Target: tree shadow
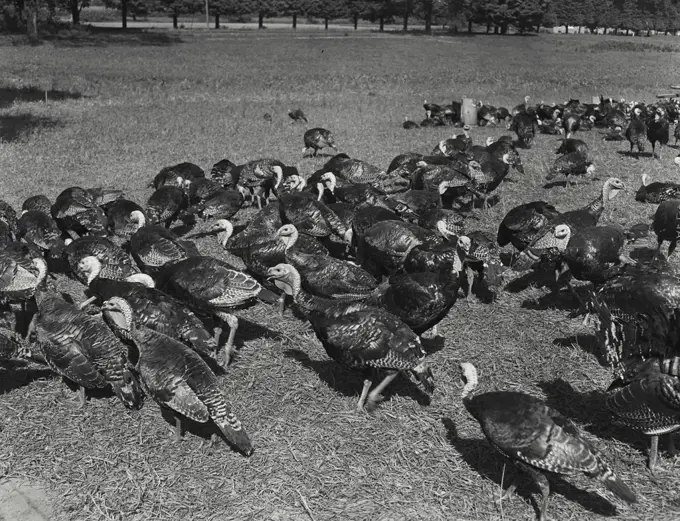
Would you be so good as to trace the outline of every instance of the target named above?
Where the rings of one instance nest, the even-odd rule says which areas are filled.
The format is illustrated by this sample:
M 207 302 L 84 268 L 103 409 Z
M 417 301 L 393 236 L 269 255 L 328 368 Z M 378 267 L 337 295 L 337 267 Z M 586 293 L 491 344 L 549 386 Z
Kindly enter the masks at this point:
M 552 291 L 536 299 L 528 299 L 522 302 L 521 307 L 525 309 L 540 310 L 538 311 L 553 309 L 564 311 L 570 311 L 579 308 L 580 302 L 586 302 L 590 292 L 585 292 L 582 288 L 588 289 L 588 286 L 580 286 L 574 288 L 581 301 L 579 302 L 570 291 L 561 288 L 560 291 Z
M 56 47 L 103 47 L 111 45 L 128 46 L 168 46 L 183 43 L 181 36 L 175 32 L 165 31 L 156 31 L 147 29 L 127 28 L 96 27 L 89 25 L 76 30 L 58 31 L 50 35 L 46 35 L 44 39 L 51 42 Z
M 0 142 L 12 142 L 17 141 L 33 132 L 35 130 L 41 128 L 52 128 L 64 125 L 58 121 L 51 118 L 35 116 L 27 113 L 16 115 L 4 115 L 0 116 Z
M 61 101 L 69 99 L 79 99 L 83 97 L 81 93 L 55 90 L 50 90 L 40 89 L 36 87 L 23 87 L 19 88 L 13 87 L 0 87 L 0 108 L 5 108 L 10 106 L 16 102 L 37 102 L 54 101 Z
M 635 448 L 645 455 L 648 447 L 648 440 L 642 435 L 618 422 L 609 411 L 606 405 L 606 391 L 600 390 L 595 390 L 583 393 L 576 391 L 569 382 L 559 378 L 554 380 L 538 382 L 538 387 L 542 389 L 546 397 L 545 402 L 548 406 L 557 410 L 577 423 L 584 426 L 584 430 L 599 438 L 609 440 L 615 440 Z
M 547 287 L 552 288 L 556 286 L 554 273 L 549 270 L 543 268 L 539 265 L 528 270 L 517 278 L 513 279 L 505 285 L 504 290 L 513 293 L 519 293 L 531 287 L 543 288 Z
M 22 359 L 11 359 L 7 360 L 0 360 L 0 396 L 15 389 L 26 386 L 36 380 L 55 376 L 53 372 L 45 366 L 38 365 Z
M 520 496 L 526 503 L 531 503 L 536 513 L 539 514 L 539 503 L 532 497 L 532 493 L 537 493 L 538 489 L 531 479 L 512 465 L 506 464 L 505 473 L 503 467 L 504 458 L 490 447 L 487 441 L 482 439 L 463 439 L 458 436 L 455 424 L 450 418 L 442 418 L 442 422 L 447 430 L 447 440 L 459 453 L 467 464 L 482 476 L 491 480 L 500 488 L 506 489 L 516 476 L 519 484 L 514 494 Z M 616 507 L 601 496 L 580 489 L 555 474 L 544 472 L 549 479 L 551 493 L 556 493 L 565 497 L 569 501 L 577 503 L 586 510 L 596 514 L 609 517 L 616 514 Z
M 284 352 L 284 356 L 296 360 L 304 367 L 312 370 L 331 388 L 346 397 L 356 397 L 360 395 L 364 379 L 372 379 L 373 387 L 379 383 L 385 373 L 372 374 L 368 371 L 350 370 L 333 360 L 311 360 L 306 352 L 296 349 L 289 349 Z M 416 385 L 400 375 L 393 382 L 388 385 L 383 393 L 386 399 L 394 395 L 411 398 L 421 405 L 430 405 L 430 397 L 419 389 Z

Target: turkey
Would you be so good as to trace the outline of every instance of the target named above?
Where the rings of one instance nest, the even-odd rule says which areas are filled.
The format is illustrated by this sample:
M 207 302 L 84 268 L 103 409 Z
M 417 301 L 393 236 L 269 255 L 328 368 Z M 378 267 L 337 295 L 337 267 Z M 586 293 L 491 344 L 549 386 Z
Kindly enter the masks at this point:
M 238 168 L 238 178 L 237 187 L 244 195 L 249 193 L 251 200 L 251 206 L 256 202 L 259 209 L 263 208 L 262 207 L 263 200 L 268 201 L 270 191 L 277 189 L 283 179 L 285 166 L 282 162 L 274 159 L 265 158 L 248 162 Z
M 647 136 L 647 126 L 643 120 L 642 111 L 638 106 L 632 111 L 630 120 L 625 131 L 625 135 L 630 144 L 630 148 L 629 155 L 633 156 L 633 148 L 637 146 L 637 157 L 645 151 Z
M 424 100 L 423 107 L 425 109 L 426 117 L 428 119 L 433 117 L 440 116 L 438 115 L 444 111 L 440 105 L 434 103 L 430 103 L 426 100 Z
M 299 109 L 290 110 L 288 111 L 288 115 L 293 121 L 294 122 L 302 122 L 306 123 L 308 122 L 307 118 L 302 110 L 298 108 Z
M 117 237 L 128 240 L 136 231 L 145 226 L 147 219 L 145 212 L 141 206 L 134 202 L 126 199 L 118 199 L 109 205 L 105 210 L 108 222 L 107 227 L 109 233 Z
M 215 359 L 219 364 L 223 364 L 223 357 L 218 356 L 218 346 L 213 337 L 205 328 L 203 324 L 183 303 L 153 287 L 153 280 L 141 280 L 139 275 L 131 281 L 116 281 L 99 277 L 97 262 L 88 262 L 86 257 L 83 262 L 83 270 L 87 270 L 89 283 L 87 292 L 90 298 L 87 302 L 97 300 L 100 304 L 113 297 L 121 297 L 126 299 L 133 310 L 135 323 L 180 340 L 193 349 L 205 356 Z
M 565 138 L 568 139 L 572 138 L 573 133 L 580 129 L 581 119 L 579 115 L 571 112 L 566 112 L 562 117 L 562 124 L 565 134 Z
M 223 187 L 223 185 L 212 179 L 203 177 L 201 178 L 197 178 L 190 182 L 187 191 L 190 205 L 196 205 L 206 200 Z
M 184 162 L 175 165 L 163 168 L 156 177 L 156 179 L 167 179 L 172 183 L 173 180 L 180 178 L 180 183 L 176 183 L 177 185 L 181 184 L 181 181 L 188 181 L 190 182 L 196 179 L 205 177 L 204 171 L 197 165 L 188 162 Z M 156 186 L 154 183 L 154 188 L 159 188 L 163 183 Z M 168 184 L 167 182 L 163 184 Z
M 190 180 L 186 180 L 175 170 L 171 167 L 165 167 L 159 172 L 149 184 L 148 187 L 152 187 L 156 190 L 164 186 L 174 186 L 182 188 L 186 185 L 185 181 L 191 182 Z
M 618 273 L 622 264 L 636 264 L 622 252 L 627 242 L 624 230 L 617 226 L 590 226 L 575 231 L 567 224 L 559 224 L 550 229 L 538 240 L 532 246 L 532 250 L 539 253 L 546 250 L 559 257 L 559 267 L 562 262 L 566 263 L 572 276 L 578 280 L 587 281 L 597 284 L 602 284 Z M 580 302 L 569 281 L 569 287 Z
M 558 148 L 555 153 L 559 155 L 560 154 L 568 154 L 574 152 L 579 152 L 587 160 L 589 157 L 589 149 L 588 145 L 584 141 L 577 139 L 569 138 L 571 139 L 566 139 L 560 142 L 560 146 Z
M 306 315 L 316 334 L 330 357 L 352 369 L 365 370 L 370 369 L 388 372 L 381 382 L 369 393 L 372 382 L 366 378 L 357 409 L 362 410 L 365 402 L 369 412 L 383 399 L 381 394 L 388 384 L 401 373 L 414 377 L 429 395 L 434 391 L 434 376 L 425 361 L 426 354 L 417 335 L 395 316 L 384 310 L 361 304 L 347 304 L 314 297 L 302 291 L 299 273 L 289 264 L 280 264 L 270 269 L 268 275 L 280 289 L 291 295 L 299 308 Z
M 658 154 L 658 158 L 661 159 L 661 151 L 664 145 L 667 145 L 669 140 L 669 123 L 664 110 L 661 108 L 657 108 L 652 119 L 647 123 L 647 138 L 652 145 L 652 157 L 655 158 L 655 147 L 657 142 L 659 145 Z
M 238 318 L 226 311 L 256 298 L 269 302 L 277 302 L 279 297 L 265 289 L 251 276 L 233 269 L 226 263 L 212 257 L 196 256 L 165 266 L 156 281 L 158 288 L 187 303 L 196 311 L 212 314 L 229 326 L 230 330 L 229 337 L 224 347 L 225 367 L 232 358 L 234 337 L 238 326 Z M 215 340 L 219 340 L 221 333 L 221 327 L 217 326 L 215 330 Z
M 319 150 L 329 147 L 337 150 L 334 136 L 331 131 L 323 128 L 313 128 L 305 131 L 303 138 L 305 147 L 303 149 L 303 157 L 311 150 L 313 158 L 317 156 Z
M 535 201 L 517 206 L 508 212 L 499 226 L 497 237 L 497 241 L 500 246 L 511 244 L 520 252 L 529 246 L 539 235 L 541 231 L 548 223 L 556 218 L 560 214 L 553 205 L 542 201 Z
M 433 155 L 441 155 L 451 157 L 457 155 L 458 153 L 465 152 L 472 144 L 472 140 L 469 133 L 470 129 L 470 125 L 464 125 L 463 130 L 464 134 L 455 135 L 451 138 L 440 141 L 435 147 L 432 152 Z
M 345 154 L 341 153 L 332 157 L 322 168 L 326 173 L 322 177 L 322 181 L 329 173 L 335 176 L 334 187 L 339 184 L 356 183 L 370 183 L 378 189 L 388 194 L 403 191 L 407 189 L 409 183 L 403 178 L 396 174 L 388 174 L 384 170 L 359 159 L 351 158 Z
M 461 398 L 466 410 L 478 421 L 485 436 L 492 447 L 509 460 L 521 471 L 529 475 L 539 488 L 542 496 L 538 517 L 539 521 L 545 521 L 550 491 L 550 485 L 546 473 L 566 475 L 581 472 L 601 482 L 615 495 L 629 503 L 637 502 L 635 494 L 613 471 L 604 459 L 570 420 L 538 399 L 524 393 L 507 391 L 497 391 L 480 394 L 476 392 L 478 381 L 476 368 L 471 363 L 461 363 L 461 369 L 465 383 Z M 516 490 L 516 477 L 503 494 L 501 500 L 506 498 Z
M 360 267 L 351 262 L 345 261 L 326 255 L 319 255 L 312 253 L 308 253 L 297 247 L 298 233 L 294 226 L 286 225 L 279 230 L 279 241 L 284 244 L 285 262 L 296 268 L 300 274 L 303 288 L 308 292 L 317 296 L 341 300 L 363 300 L 377 287 L 378 283 L 373 276 Z
M 61 232 L 53 218 L 47 213 L 37 210 L 23 211 L 17 223 L 16 238 L 30 244 L 32 244 L 44 251 L 49 251 L 53 257 L 60 255 L 64 247 L 64 242 L 61 236 Z
M 11 235 L 12 235 L 16 232 L 17 224 L 17 217 L 16 212 L 12 206 L 4 201 L 0 199 L 0 222 L 5 224 Z
M 421 212 L 417 222 L 418 225 L 426 229 L 439 232 L 441 236 L 448 239 L 452 239 L 462 234 L 465 224 L 465 220 L 463 216 L 453 210 L 449 210 L 440 208 L 436 208 L 423 212 Z
M 561 175 L 565 176 L 565 185 L 576 184 L 576 180 L 571 180 L 568 178 L 579 176 L 592 175 L 595 171 L 595 166 L 589 161 L 584 156 L 580 151 L 574 151 L 566 154 L 556 159 L 545 180 L 551 181 Z
M 22 212 L 35 211 L 40 211 L 46 214 L 51 215 L 51 208 L 52 204 L 48 198 L 44 195 L 40 194 L 41 195 L 37 195 L 29 197 L 23 202 L 22 207 Z
M 411 152 L 400 154 L 393 158 L 387 170 L 388 175 L 393 173 L 406 179 L 410 180 L 413 172 L 417 169 L 416 163 L 424 157 L 422 154 Z
M 230 444 L 245 456 L 250 456 L 253 452 L 252 444 L 240 421 L 231 411 L 218 380 L 207 364 L 199 355 L 177 340 L 171 337 L 135 323 L 133 310 L 127 301 L 119 297 L 114 297 L 104 302 L 102 309 L 107 321 L 120 336 L 132 342 L 137 349 L 139 354 L 135 367 L 146 390 L 161 406 L 168 408 L 182 416 L 199 423 L 205 423 L 212 420 Z M 181 417 L 176 415 L 176 441 L 181 437 Z
M 525 112 L 521 112 L 514 116 L 510 125 L 509 130 L 514 131 L 518 137 L 518 142 L 522 147 L 529 148 L 532 146 L 537 130 L 537 119 Z
M 213 165 L 210 174 L 210 178 L 226 187 L 235 189 L 238 180 L 232 173 L 237 174 L 237 165 L 228 159 L 222 159 Z
M 676 199 L 671 199 L 661 202 L 656 211 L 653 220 L 653 230 L 657 236 L 658 244 L 655 256 L 656 258 L 659 254 L 664 241 L 670 242 L 667 258 L 671 256 L 675 249 L 680 235 L 680 216 L 678 210 L 680 206 L 680 200 Z
M 502 274 L 505 269 L 501 261 L 499 247 L 495 239 L 491 234 L 481 231 L 474 231 L 466 233 L 466 237 L 470 240 L 470 246 L 465 255 L 465 259 L 463 267 L 465 274 L 465 284 L 467 288 L 466 294 L 469 301 L 473 287 L 476 279 L 477 284 L 484 283 L 488 291 L 491 291 L 494 296 L 502 280 Z
M 590 298 L 589 309 L 595 320 L 597 337 L 603 349 L 605 361 L 612 366 L 616 377 L 622 377 L 628 369 L 649 358 L 671 359 L 680 355 L 680 331 L 678 319 L 680 315 L 680 279 L 665 266 L 640 265 L 630 266 L 601 286 Z
M 402 127 L 407 130 L 410 130 L 419 128 L 421 126 L 416 122 L 412 121 L 407 117 L 405 117 Z
M 125 197 L 125 193 L 123 191 L 116 189 L 112 189 L 100 187 L 96 187 L 94 188 L 90 188 L 86 190 L 92 198 L 95 204 L 103 209 L 117 200 Z
M 187 210 L 187 214 L 198 214 L 204 221 L 210 219 L 230 219 L 241 209 L 244 203 L 244 198 L 242 193 L 232 189 L 222 188 L 215 191 L 202 201 L 194 205 Z
M 486 149 L 496 161 L 501 161 L 512 166 L 521 174 L 525 173 L 521 158 L 510 136 L 502 136 L 491 143 L 487 144 Z
M 344 239 L 346 243 L 351 243 L 352 235 L 352 230 L 346 228 L 342 222 L 325 204 L 299 193 L 281 194 L 279 203 L 281 218 L 283 223 L 293 224 L 300 232 L 318 238 L 327 237 L 334 234 Z
M 148 199 L 146 213 L 149 218 L 150 224 L 160 224 L 169 229 L 172 224 L 180 215 L 184 211 L 188 208 L 189 201 L 186 193 L 183 189 L 176 186 L 168 185 L 163 185 L 154 192 Z
M 134 233 L 130 239 L 130 252 L 137 265 L 147 274 L 155 275 L 165 264 L 200 255 L 194 243 L 188 240 L 183 240 L 173 232 L 161 226 L 145 226 Z
M 97 206 L 91 194 L 80 187 L 72 187 L 66 189 L 59 194 L 51 208 L 51 214 L 61 229 L 70 234 L 72 238 L 88 234 L 102 236 L 106 235 L 106 218 L 102 209 Z
M 76 306 L 65 301 L 60 294 L 46 288 L 39 288 L 36 294 L 37 311 L 29 331 L 34 330 L 37 337 L 37 348 L 49 367 L 58 374 L 67 378 L 80 386 L 80 402 L 81 408 L 85 403 L 85 390 L 111 386 L 119 399 L 127 408 L 140 408 L 142 399 L 140 387 L 134 376 L 127 367 L 127 349 L 106 326 L 101 319 L 84 313 Z
M 538 129 L 542 134 L 553 135 L 560 135 L 564 133 L 564 129 L 562 127 L 562 120 L 558 118 L 557 120 L 543 119 L 537 119 L 537 125 Z
M 30 299 L 38 287 L 43 283 L 48 272 L 48 267 L 40 249 L 30 244 L 14 242 L 7 245 L 0 250 L 0 300 L 21 301 L 24 308 L 26 300 Z
M 512 108 L 509 114 L 514 117 L 518 114 L 527 112 L 533 109 L 529 104 L 530 96 L 524 96 L 524 103 L 518 105 Z
M 636 193 L 635 198 L 636 201 L 657 204 L 672 199 L 680 199 L 680 184 L 671 182 L 655 182 L 649 183 L 649 176 L 646 174 L 642 174 L 642 184 Z
M 107 238 L 84 236 L 68 244 L 64 251 L 64 256 L 72 273 L 82 284 L 87 284 L 87 280 L 78 272 L 78 266 L 81 260 L 89 256 L 94 256 L 102 263 L 101 274 L 102 277 L 113 279 L 123 279 L 131 275 L 139 273 L 139 269 L 132 261 L 127 253 Z
M 600 218 L 609 204 L 609 201 L 613 198 L 621 191 L 625 189 L 624 183 L 617 178 L 609 178 L 604 184 L 600 195 L 582 208 L 561 213 L 553 220 L 548 224 L 553 228 L 559 224 L 567 224 L 571 228 L 572 232 L 588 227 L 597 225 Z M 522 271 L 528 269 L 536 263 L 542 256 L 544 260 L 558 262 L 554 255 L 545 256 L 545 250 L 541 256 L 536 255 L 532 250 L 533 241 L 529 246 L 525 248 L 517 258 L 513 264 L 513 269 Z M 534 239 L 534 242 L 540 239 L 543 234 L 539 232 Z
M 664 360 L 651 358 L 633 366 L 620 378 L 615 380 L 607 391 L 607 407 L 619 421 L 630 427 L 634 428 L 651 437 L 651 444 L 649 453 L 648 468 L 653 472 L 657 461 L 659 436 L 669 433 L 669 452 L 673 452 L 672 433 L 680 429 L 680 379 L 677 372 L 677 365 L 673 369 L 672 364 L 677 364 L 678 359 Z

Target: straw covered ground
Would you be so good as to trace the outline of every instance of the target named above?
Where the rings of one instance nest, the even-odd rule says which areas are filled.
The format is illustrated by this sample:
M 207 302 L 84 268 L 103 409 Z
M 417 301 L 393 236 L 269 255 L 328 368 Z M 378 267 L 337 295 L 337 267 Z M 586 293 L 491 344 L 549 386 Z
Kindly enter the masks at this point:
M 99 520 L 244 519 L 280 521 L 371 520 L 534 519 L 534 489 L 527 483 L 501 507 L 494 502 L 515 470 L 505 466 L 461 405 L 458 362 L 471 361 L 478 367 L 484 388 L 521 390 L 541 398 L 578 423 L 640 497 L 639 504 L 626 508 L 584 476 L 557 482 L 549 511 L 554 519 L 671 519 L 680 516 L 680 463 L 664 455 L 661 469 L 653 476 L 645 468 L 647 439 L 611 422 L 601 399 L 612 375 L 600 364 L 594 333 L 569 315 L 576 305 L 567 291 L 555 298 L 536 280 L 518 280 L 493 303 L 459 301 L 439 329 L 441 337 L 427 343 L 437 388 L 430 404 L 410 382 L 398 379 L 388 388 L 387 399 L 372 416 L 355 412 L 362 379 L 329 359 L 311 330 L 289 310 L 283 319 L 264 303 L 239 311 L 238 356 L 221 381 L 232 406 L 251 436 L 257 451 L 248 460 L 221 444 L 213 446 L 192 428 L 180 443 L 173 442 L 170 424 L 151 400 L 139 411 L 129 412 L 110 395 L 92 395 L 84 409 L 78 409 L 72 390 L 48 371 L 16 364 L 0 365 L 0 477 L 25 479 L 46 486 L 58 520 Z M 326 158 L 301 159 L 303 126 L 292 124 L 285 112 L 302 107 L 313 125 L 333 129 L 341 151 L 386 168 L 393 156 L 406 151 L 428 152 L 453 130 L 445 127 L 406 131 L 400 126 L 405 116 L 421 120 L 423 100 L 445 103 L 466 96 L 511 108 L 526 95 L 548 102 L 602 95 L 650 101 L 676 81 L 678 42 L 662 38 L 637 39 L 596 36 L 472 37 L 330 34 L 297 36 L 291 33 L 114 33 L 82 31 L 53 37 L 38 48 L 12 44 L 10 39 L 0 40 L 4 73 L 0 85 L 0 197 L 18 207 L 24 198 L 42 192 L 52 198 L 69 185 L 122 187 L 132 199 L 144 204 L 149 195 L 148 182 L 162 167 L 189 160 L 207 170 L 223 157 L 238 163 L 261 157 L 274 157 L 311 174 Z M 527 172 L 500 187 L 501 202 L 486 213 L 475 211 L 467 228 L 494 231 L 505 213 L 516 204 L 542 198 L 563 210 L 577 208 L 596 197 L 606 177 L 617 176 L 630 188 L 615 199 L 606 219 L 625 225 L 648 221 L 654 207 L 633 202 L 642 172 L 662 181 L 678 176 L 671 159 L 678 151 L 666 150 L 662 160 L 626 158 L 627 143 L 608 143 L 596 130 L 578 135 L 591 146 L 598 177 L 573 188 L 542 186 L 558 142 L 555 136 L 539 136 L 533 149 L 520 151 Z M 505 133 L 504 129 L 474 128 L 475 142 Z M 203 253 L 224 255 L 210 237 L 198 241 Z M 63 288 L 79 301 L 84 287 L 65 281 Z M 644 241 L 634 253 L 645 254 Z

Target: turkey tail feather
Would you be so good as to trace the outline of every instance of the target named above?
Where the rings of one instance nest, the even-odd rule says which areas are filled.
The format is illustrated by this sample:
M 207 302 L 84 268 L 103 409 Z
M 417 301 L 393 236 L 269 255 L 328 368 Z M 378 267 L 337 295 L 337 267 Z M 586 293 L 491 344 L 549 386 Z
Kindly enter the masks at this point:
M 599 460 L 599 465 L 595 477 L 600 481 L 613 493 L 618 497 L 628 503 L 636 503 L 637 499 L 635 493 L 610 469 L 608 465 L 601 460 Z

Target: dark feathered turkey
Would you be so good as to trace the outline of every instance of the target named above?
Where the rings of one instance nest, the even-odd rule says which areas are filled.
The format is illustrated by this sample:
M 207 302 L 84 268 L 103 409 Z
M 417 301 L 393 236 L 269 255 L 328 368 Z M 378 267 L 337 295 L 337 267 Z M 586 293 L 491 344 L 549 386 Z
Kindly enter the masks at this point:
M 134 233 L 145 225 L 147 221 L 147 217 L 143 208 L 135 202 L 125 199 L 118 199 L 109 205 L 105 210 L 108 222 L 107 227 L 109 233 L 118 237 L 125 239 L 129 239 Z
M 631 366 L 622 377 L 614 381 L 608 390 L 606 403 L 608 408 L 620 422 L 651 437 L 651 445 L 649 454 L 648 467 L 653 471 L 656 465 L 659 436 L 672 433 L 680 429 L 680 379 L 678 375 L 678 357 L 668 361 L 652 358 Z
M 198 423 L 214 422 L 230 444 L 243 454 L 249 456 L 253 453 L 252 443 L 237 417 L 233 414 L 217 379 L 204 360 L 196 353 L 176 339 L 143 326 L 136 328 L 133 320 L 134 312 L 126 300 L 115 297 L 104 303 L 103 310 L 107 320 L 118 333 L 132 341 L 140 354 L 135 366 L 147 392 L 160 404 Z M 176 417 L 177 434 L 181 436 L 181 419 Z
M 563 155 L 556 159 L 545 180 L 552 180 L 561 175 L 565 177 L 567 185 L 570 181 L 575 183 L 577 181 L 569 179 L 580 176 L 591 175 L 596 171 L 594 165 L 584 157 L 580 151 L 574 151 Z
M 268 277 L 275 280 L 277 285 L 293 297 L 297 305 L 306 315 L 319 339 L 330 357 L 352 369 L 386 371 L 387 375 L 369 395 L 371 380 L 365 380 L 358 406 L 361 410 L 366 400 L 369 411 L 382 399 L 381 391 L 400 373 L 411 375 L 421 384 L 426 392 L 432 393 L 434 389 L 434 380 L 432 372 L 425 362 L 426 354 L 417 335 L 394 315 L 381 309 L 356 303 L 351 304 L 339 303 L 312 296 L 301 290 L 300 276 L 292 265 L 282 264 L 270 269 Z
M 661 151 L 664 145 L 667 145 L 669 140 L 669 122 L 663 109 L 657 108 L 653 117 L 647 122 L 647 139 L 652 143 L 652 156 L 655 156 L 656 143 L 659 143 L 658 154 L 658 158 L 661 159 Z
M 513 118 L 509 129 L 517 134 L 519 144 L 524 147 L 529 148 L 532 146 L 537 130 L 537 119 L 526 112 L 521 112 L 516 115 Z
M 60 254 L 64 247 L 64 242 L 57 224 L 50 215 L 38 210 L 32 210 L 30 211 L 24 211 L 18 221 L 16 235 L 18 240 L 22 240 L 28 243 L 33 244 L 45 251 L 54 251 L 55 254 Z
M 130 257 L 130 255 L 107 238 L 86 236 L 71 242 L 64 250 L 64 256 L 73 275 L 84 284 L 87 284 L 87 280 L 79 273 L 78 266 L 84 257 L 95 256 L 102 264 L 101 276 L 110 279 L 125 279 L 131 275 L 139 273 L 139 270 Z
M 556 151 L 556 154 L 568 154 L 574 152 L 579 152 L 587 161 L 589 158 L 589 149 L 588 145 L 584 141 L 577 139 L 569 138 L 571 139 L 566 139 L 560 142 L 560 145 Z
M 642 184 L 636 193 L 635 197 L 636 201 L 657 204 L 670 199 L 680 199 L 680 184 L 671 182 L 655 182 L 649 183 L 649 176 L 646 174 L 642 174 Z
M 168 263 L 200 255 L 194 243 L 187 240 L 183 240 L 173 232 L 161 226 L 145 226 L 134 233 L 130 239 L 130 253 L 144 273 L 157 274 L 159 269 Z
M 570 420 L 538 399 L 521 392 L 499 391 L 476 394 L 477 373 L 473 364 L 465 363 L 460 365 L 466 381 L 462 395 L 465 408 L 479 423 L 484 434 L 491 446 L 508 459 L 521 471 L 529 475 L 540 489 L 542 499 L 539 509 L 539 521 L 545 521 L 550 491 L 550 486 L 546 473 L 567 475 L 581 472 L 603 483 L 609 490 L 622 499 L 630 503 L 636 502 L 636 495 L 613 471 L 596 449 Z M 514 491 L 516 487 L 514 479 L 505 492 L 504 497 Z
M 66 301 L 57 292 L 42 290 L 35 295 L 38 309 L 35 319 L 35 330 L 37 337 L 37 345 L 45 361 L 52 370 L 81 386 L 81 405 L 84 405 L 85 389 L 102 388 L 110 385 L 118 397 L 126 407 L 137 408 L 141 405 L 141 394 L 139 385 L 127 366 L 127 348 L 116 337 L 100 318 L 88 315 Z
M 318 127 L 307 130 L 304 134 L 303 139 L 305 147 L 303 149 L 303 157 L 311 150 L 312 156 L 316 157 L 318 151 L 328 147 L 338 150 L 337 149 L 334 136 L 331 131 Z
M 228 159 L 223 159 L 214 164 L 211 170 L 210 175 L 211 178 L 226 187 L 232 188 L 236 188 L 238 179 L 233 176 L 231 172 L 235 172 L 237 165 Z
M 22 207 L 22 211 L 41 211 L 49 215 L 51 214 L 51 208 L 52 204 L 46 196 L 41 194 L 41 195 L 32 196 L 28 198 L 23 202 Z
M 631 112 L 631 117 L 625 132 L 625 135 L 630 144 L 630 149 L 629 154 L 633 155 L 633 148 L 637 147 L 637 155 L 645 151 L 647 138 L 647 126 L 643 118 L 642 110 L 637 107 Z
M 307 118 L 302 110 L 298 108 L 299 109 L 289 110 L 288 112 L 288 116 L 295 122 L 308 122 Z
M 187 194 L 183 189 L 176 186 L 168 185 L 163 185 L 154 192 L 149 198 L 147 202 L 146 214 L 149 218 L 150 224 L 159 224 L 169 228 L 182 212 L 188 208 L 189 202 Z
M 103 211 L 95 202 L 91 194 L 80 187 L 70 187 L 59 194 L 51 208 L 51 214 L 61 229 L 73 236 L 81 236 L 87 234 L 102 236 L 106 235 L 106 217 Z
M 542 201 L 535 201 L 517 206 L 508 212 L 499 226 L 497 237 L 498 245 L 503 246 L 511 243 L 517 250 L 522 251 L 538 237 L 541 231 L 548 223 L 556 218 L 560 214 L 553 205 Z
M 656 254 L 658 256 L 664 241 L 670 242 L 667 257 L 670 257 L 676 248 L 677 242 L 680 237 L 680 200 L 676 199 L 669 199 L 660 203 L 655 213 L 653 221 L 653 230 L 657 236 L 658 244 Z

